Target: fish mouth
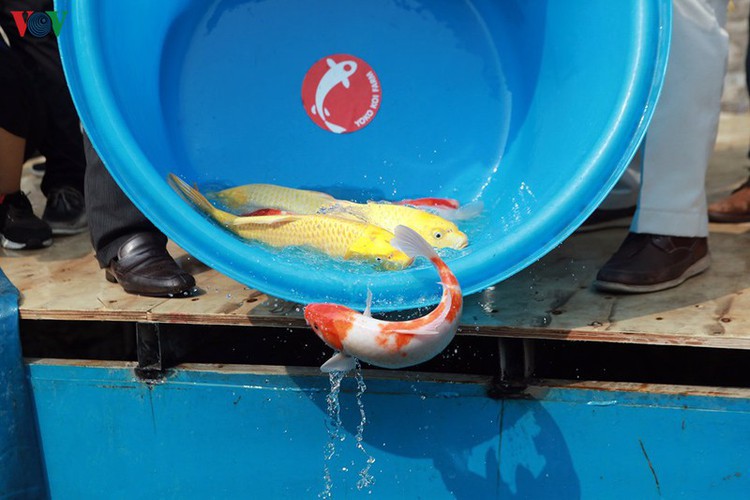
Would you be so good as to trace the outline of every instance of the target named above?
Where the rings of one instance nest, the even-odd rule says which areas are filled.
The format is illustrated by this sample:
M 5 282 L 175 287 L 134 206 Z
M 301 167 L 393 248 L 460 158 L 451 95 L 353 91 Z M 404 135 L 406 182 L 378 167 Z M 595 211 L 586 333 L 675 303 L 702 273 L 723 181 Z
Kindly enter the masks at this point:
M 459 240 L 454 247 L 455 249 L 460 250 L 466 248 L 468 245 L 468 239 L 461 239 L 463 240 Z

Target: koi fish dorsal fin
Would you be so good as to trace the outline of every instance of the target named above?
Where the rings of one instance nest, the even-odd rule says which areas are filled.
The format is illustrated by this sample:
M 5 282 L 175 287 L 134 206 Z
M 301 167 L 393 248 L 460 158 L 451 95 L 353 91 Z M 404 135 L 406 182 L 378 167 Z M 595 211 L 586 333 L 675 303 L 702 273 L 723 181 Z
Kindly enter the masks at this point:
M 391 241 L 392 245 L 405 253 L 410 257 L 423 256 L 429 258 L 438 256 L 430 244 L 421 236 L 417 232 L 410 228 L 402 225 L 397 225 L 394 231 L 395 236 Z
M 367 292 L 366 307 L 364 311 L 363 310 L 363 315 L 366 317 L 372 317 L 371 311 L 372 299 L 372 293 L 370 289 L 368 287 Z
M 255 224 L 262 225 L 272 225 L 280 223 L 291 222 L 302 217 L 298 215 L 262 215 L 258 216 L 252 216 L 238 217 L 230 224 L 234 226 L 239 226 Z
M 347 372 L 355 368 L 356 364 L 356 359 L 342 352 L 337 352 L 320 367 L 321 372 L 327 373 L 334 372 Z

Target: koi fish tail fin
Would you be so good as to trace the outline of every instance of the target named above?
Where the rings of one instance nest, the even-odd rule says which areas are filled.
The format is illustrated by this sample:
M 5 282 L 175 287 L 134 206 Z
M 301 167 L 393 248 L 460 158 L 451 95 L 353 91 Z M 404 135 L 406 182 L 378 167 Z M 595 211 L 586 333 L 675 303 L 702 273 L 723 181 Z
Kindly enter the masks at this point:
M 430 244 L 421 236 L 417 232 L 410 228 L 399 224 L 394 230 L 395 237 L 391 240 L 391 244 L 396 248 L 402 251 L 412 258 L 419 256 L 423 256 L 427 258 L 437 257 L 437 254 Z
M 356 359 L 342 352 L 339 352 L 334 355 L 320 367 L 321 372 L 327 373 L 334 372 L 348 372 L 356 367 Z
M 478 217 L 484 211 L 484 203 L 481 201 L 477 201 L 455 208 L 449 208 L 438 206 L 415 206 L 417 208 L 452 221 L 463 221 L 472 219 Z
M 448 209 L 442 211 L 437 215 L 441 215 L 450 220 L 456 221 L 460 221 L 472 219 L 480 215 L 484 209 L 484 203 L 481 201 L 477 201 L 459 207 L 459 208 L 452 210 Z
M 187 200 L 195 205 L 199 210 L 212 217 L 221 223 L 227 225 L 231 223 L 236 217 L 229 213 L 218 209 L 211 204 L 209 200 L 196 189 L 192 187 L 176 175 L 169 173 L 168 180 L 171 186 Z

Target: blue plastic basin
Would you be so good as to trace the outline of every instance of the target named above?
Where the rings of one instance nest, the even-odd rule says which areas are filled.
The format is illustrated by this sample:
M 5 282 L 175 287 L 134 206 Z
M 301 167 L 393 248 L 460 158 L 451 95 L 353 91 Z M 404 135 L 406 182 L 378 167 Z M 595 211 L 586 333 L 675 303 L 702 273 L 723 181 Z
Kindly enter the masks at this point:
M 662 83 L 669 45 L 671 6 L 667 0 L 600 1 L 528 0 L 384 0 L 361 2 L 342 0 L 166 0 L 58 0 L 56 9 L 70 11 L 60 42 L 66 73 L 85 128 L 117 182 L 151 220 L 183 248 L 213 268 L 245 284 L 281 298 L 300 302 L 333 301 L 363 308 L 367 286 L 374 292 L 374 310 L 409 308 L 435 302 L 440 294 L 433 268 L 423 263 L 402 272 L 379 272 L 362 265 L 336 263 L 301 252 L 280 252 L 244 242 L 204 217 L 179 197 L 165 181 L 169 171 L 206 188 L 259 182 L 320 189 L 357 201 L 438 196 L 484 202 L 485 214 L 465 226 L 472 242 L 465 251 L 444 253 L 466 293 L 476 292 L 519 271 L 559 244 L 593 211 L 621 175 L 644 135 Z M 365 127 L 351 133 L 335 134 L 314 123 L 301 101 L 302 81 L 315 62 L 335 54 L 350 54 L 368 63 L 377 74 L 383 92 L 378 112 Z

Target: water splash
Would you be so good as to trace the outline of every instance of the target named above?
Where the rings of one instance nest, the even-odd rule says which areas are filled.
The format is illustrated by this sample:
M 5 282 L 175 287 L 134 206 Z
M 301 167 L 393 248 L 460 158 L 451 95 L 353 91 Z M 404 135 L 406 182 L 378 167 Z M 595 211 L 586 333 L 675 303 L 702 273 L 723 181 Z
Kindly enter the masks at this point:
M 318 496 L 323 499 L 328 499 L 332 498 L 332 493 L 333 483 L 329 466 L 329 463 L 336 453 L 336 442 L 345 440 L 345 436 L 342 430 L 342 423 L 340 413 L 340 408 L 339 395 L 341 383 L 347 372 L 339 371 L 329 372 L 329 378 L 331 389 L 326 398 L 327 406 L 327 416 L 326 425 L 329 438 L 324 451 L 324 490 Z
M 362 443 L 363 439 L 364 430 L 367 420 L 364 408 L 362 397 L 366 389 L 359 360 L 356 361 L 355 378 L 357 385 L 356 401 L 360 414 L 360 421 L 357 427 L 356 442 L 356 447 L 366 456 L 366 465 L 359 473 L 360 478 L 357 483 L 357 490 L 370 489 L 375 482 L 374 476 L 370 474 L 370 470 L 376 459 L 366 451 Z

